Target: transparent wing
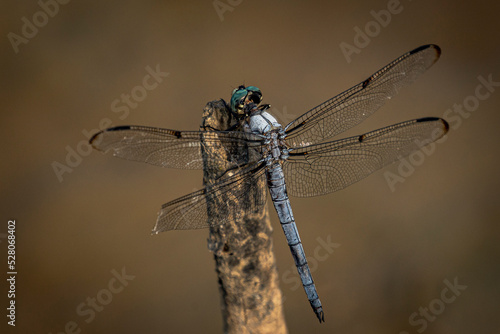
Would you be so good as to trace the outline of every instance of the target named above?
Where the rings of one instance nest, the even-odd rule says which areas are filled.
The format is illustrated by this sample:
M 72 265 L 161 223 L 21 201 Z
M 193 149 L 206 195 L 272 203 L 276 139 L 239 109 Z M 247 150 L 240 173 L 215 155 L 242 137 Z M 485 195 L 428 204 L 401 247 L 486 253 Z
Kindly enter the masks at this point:
M 304 197 L 322 195 L 342 189 L 364 178 L 373 172 L 392 162 L 397 160 L 442 137 L 448 130 L 448 124 L 441 118 L 422 118 L 393 125 L 361 135 L 331 142 L 292 149 L 289 159 L 283 165 L 288 192 L 293 196 Z
M 187 169 L 204 169 L 204 160 L 210 161 L 212 165 L 224 170 L 256 161 L 240 154 L 232 154 L 236 146 L 251 146 L 257 148 L 262 144 L 262 136 L 254 134 L 241 132 L 209 131 L 180 131 L 141 126 L 119 126 L 102 131 L 93 136 L 90 141 L 93 147 L 101 151 L 112 150 L 114 155 L 125 159 L 143 162 L 163 167 Z M 226 153 L 222 154 L 202 157 L 202 145 L 215 151 Z M 259 155 L 251 155 L 257 160 Z
M 384 67 L 362 82 L 312 109 L 290 123 L 286 126 L 287 140 L 292 147 L 305 146 L 319 143 L 340 133 L 360 123 L 382 106 L 386 100 L 396 95 L 401 88 L 410 84 L 421 74 L 436 62 L 440 55 L 440 48 L 435 45 L 425 45 L 406 53 Z
M 163 231 L 207 228 L 212 224 L 225 224 L 228 219 L 236 219 L 244 215 L 252 213 L 257 213 L 261 211 L 266 202 L 266 192 L 259 191 L 255 191 L 257 185 L 263 186 L 265 182 L 265 163 L 260 163 L 248 168 L 240 170 L 236 173 L 220 179 L 215 183 L 202 189 L 174 200 L 163 205 L 159 213 L 153 233 L 158 233 Z

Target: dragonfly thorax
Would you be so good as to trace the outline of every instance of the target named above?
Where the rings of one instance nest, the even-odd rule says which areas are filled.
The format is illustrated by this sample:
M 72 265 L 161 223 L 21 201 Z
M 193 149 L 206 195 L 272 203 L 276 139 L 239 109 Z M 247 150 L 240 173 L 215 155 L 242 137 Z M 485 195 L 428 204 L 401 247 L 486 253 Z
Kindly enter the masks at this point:
M 281 130 L 282 128 L 281 124 L 270 114 L 262 110 L 257 109 L 251 113 L 249 119 L 248 123 L 250 130 L 250 132 L 258 134 L 265 134 L 273 130 Z
M 265 139 L 266 146 L 263 155 L 268 164 L 288 159 L 288 150 L 284 140 L 285 136 L 285 133 L 280 123 L 270 114 L 265 111 L 265 109 L 260 109 L 254 108 L 251 112 L 248 120 L 244 127 L 245 131 L 265 136 L 266 140 Z
M 263 158 L 266 162 L 268 166 L 276 163 L 282 164 L 289 156 L 289 151 L 287 146 L 284 140 L 284 131 L 280 128 L 278 129 L 273 129 L 265 134 L 266 139 L 265 142 L 265 146 L 262 153 Z

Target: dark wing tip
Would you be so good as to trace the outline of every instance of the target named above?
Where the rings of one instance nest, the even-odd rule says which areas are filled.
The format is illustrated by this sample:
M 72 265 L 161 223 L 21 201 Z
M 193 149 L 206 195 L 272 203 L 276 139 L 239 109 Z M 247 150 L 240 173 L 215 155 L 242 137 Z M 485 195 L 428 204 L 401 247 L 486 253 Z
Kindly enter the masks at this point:
M 127 126 L 128 125 L 124 126 L 118 126 L 110 128 L 109 128 L 103 131 L 115 131 L 126 130 L 130 130 L 131 128 L 131 126 Z
M 435 51 L 439 56 L 441 53 L 441 49 L 438 45 L 432 44 L 427 44 L 418 47 L 411 51 L 410 50 L 410 54 L 418 53 L 419 52 L 430 48 L 435 50 Z
M 420 122 L 432 122 L 437 121 L 442 119 L 438 117 L 422 117 L 424 118 L 420 118 L 415 121 Z
M 447 121 L 443 119 L 441 120 L 444 124 L 443 123 L 444 127 L 444 131 L 446 134 L 449 130 L 449 125 Z
M 418 47 L 413 50 L 409 52 L 411 54 L 415 54 L 424 50 L 429 49 L 433 49 L 435 52 L 436 53 L 434 62 L 438 60 L 441 54 L 441 49 L 438 45 L 432 44 L 426 44 L 428 45 L 423 45 L 419 47 Z
M 437 57 L 441 57 L 440 56 L 442 52 L 441 49 L 438 45 L 431 44 L 431 45 L 435 50 L 437 54 Z
M 89 143 L 94 149 L 98 149 L 97 145 L 99 141 L 97 138 L 105 131 L 100 131 L 96 133 L 90 138 Z
M 425 117 L 423 118 L 417 119 L 417 122 L 435 122 L 437 121 L 441 123 L 442 125 L 443 131 L 443 135 L 447 133 L 449 129 L 449 125 L 447 121 L 441 118 L 437 117 Z
M 89 143 L 93 147 L 98 150 L 100 150 L 100 148 L 98 147 L 100 139 L 98 137 L 102 135 L 103 133 L 113 131 L 130 130 L 131 128 L 131 126 L 116 126 L 118 127 L 114 127 L 110 128 L 100 131 L 95 134 L 90 138 Z

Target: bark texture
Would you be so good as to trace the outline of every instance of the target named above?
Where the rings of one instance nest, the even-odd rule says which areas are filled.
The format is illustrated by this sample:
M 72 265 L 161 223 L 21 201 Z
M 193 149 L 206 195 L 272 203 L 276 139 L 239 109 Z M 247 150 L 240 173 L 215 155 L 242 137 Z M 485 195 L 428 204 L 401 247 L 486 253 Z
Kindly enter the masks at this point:
M 208 241 L 208 247 L 214 254 L 221 298 L 223 320 L 225 333 L 287 333 L 282 307 L 282 300 L 274 254 L 272 250 L 272 230 L 267 205 L 265 209 L 250 213 L 239 213 L 230 219 L 229 223 L 222 225 L 216 223 L 219 219 L 216 213 L 210 217 L 211 225 Z M 208 103 L 204 109 L 201 127 L 202 131 L 225 130 L 236 127 L 239 121 L 232 115 L 226 103 L 222 99 Z M 215 210 L 229 202 L 248 201 L 255 201 L 267 192 L 265 182 L 258 182 L 245 190 L 245 198 L 235 198 L 228 194 L 218 194 L 211 199 L 208 204 Z M 244 147 L 207 148 L 202 145 L 204 157 L 215 155 L 223 156 L 229 153 L 244 156 L 249 155 Z M 218 169 L 205 159 L 204 184 L 208 186 L 226 171 Z

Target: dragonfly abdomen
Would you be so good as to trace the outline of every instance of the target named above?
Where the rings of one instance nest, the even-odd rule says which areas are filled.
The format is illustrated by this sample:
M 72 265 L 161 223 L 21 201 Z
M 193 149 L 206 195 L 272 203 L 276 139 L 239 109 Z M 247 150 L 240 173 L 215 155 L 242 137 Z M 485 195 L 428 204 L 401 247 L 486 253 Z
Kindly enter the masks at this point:
M 307 259 L 298 232 L 293 215 L 290 202 L 287 194 L 283 171 L 279 162 L 275 162 L 266 170 L 268 185 L 273 203 L 276 210 L 283 230 L 289 246 L 303 286 L 309 301 L 320 322 L 324 321 L 324 316 L 322 308 L 307 261 Z

